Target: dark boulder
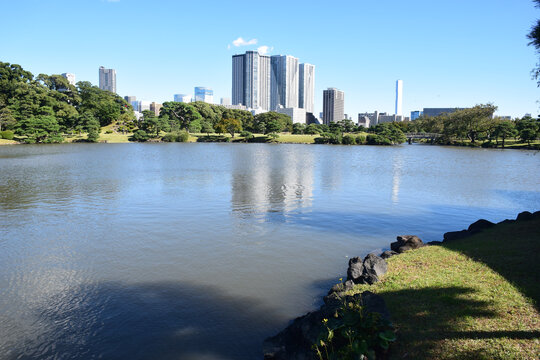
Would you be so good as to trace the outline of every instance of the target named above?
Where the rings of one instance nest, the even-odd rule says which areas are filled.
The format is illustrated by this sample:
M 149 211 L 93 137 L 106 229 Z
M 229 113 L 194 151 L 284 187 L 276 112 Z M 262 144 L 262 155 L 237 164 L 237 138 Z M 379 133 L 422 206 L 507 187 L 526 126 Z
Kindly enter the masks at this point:
M 495 224 L 489 221 L 484 219 L 481 219 L 471 224 L 467 229 L 469 233 L 473 234 L 492 227 L 496 225 Z
M 519 213 L 516 219 L 518 221 L 526 221 L 531 220 L 534 218 L 532 213 L 529 212 L 529 211 L 526 211 Z
M 540 219 L 540 211 L 537 211 L 532 214 L 533 219 Z
M 350 280 L 356 283 L 360 283 L 358 282 L 362 275 L 364 270 L 363 260 L 359 257 L 354 257 L 349 260 L 349 266 L 347 272 L 347 280 Z
M 454 231 L 445 233 L 443 236 L 444 239 L 443 242 L 452 241 L 464 238 L 470 235 L 471 234 L 467 231 L 469 230 L 463 230 L 459 231 Z
M 395 255 L 399 255 L 398 254 L 396 251 L 390 250 L 386 250 L 388 251 L 384 251 L 380 256 L 381 258 L 386 259 L 387 259 Z
M 357 295 L 340 297 L 335 293 L 325 297 L 325 304 L 321 306 L 319 310 L 307 314 L 294 320 L 289 326 L 275 336 L 266 339 L 263 344 L 264 359 L 269 360 L 313 360 L 318 359 L 312 349 L 312 345 L 316 342 L 319 335 L 322 330 L 322 320 L 325 318 L 330 318 L 344 302 L 361 301 L 364 313 L 370 313 L 375 312 L 381 314 L 381 318 L 390 322 L 390 316 L 383 298 L 373 293 L 367 291 Z
M 419 248 L 425 245 L 420 238 L 414 235 L 401 235 L 396 237 L 398 241 L 391 243 L 391 250 L 398 253 L 402 253 L 406 251 Z
M 354 282 L 352 280 L 348 280 L 343 283 L 340 282 L 340 283 L 333 285 L 331 289 L 329 290 L 328 295 L 332 294 L 333 293 L 339 293 L 351 290 L 354 286 Z
M 365 258 L 363 262 L 363 266 L 364 268 L 362 276 L 364 283 L 372 284 L 379 281 L 380 277 L 387 272 L 387 264 L 385 260 L 378 256 L 374 254 L 368 254 Z
M 431 241 L 425 244 L 433 246 L 442 245 L 443 242 L 441 241 Z

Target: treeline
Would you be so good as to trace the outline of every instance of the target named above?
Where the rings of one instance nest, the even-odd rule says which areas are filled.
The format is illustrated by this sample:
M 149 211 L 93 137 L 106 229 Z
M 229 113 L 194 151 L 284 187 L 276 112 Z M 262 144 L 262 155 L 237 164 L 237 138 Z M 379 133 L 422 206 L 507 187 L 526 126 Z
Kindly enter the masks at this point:
M 50 75 L 40 74 L 36 77 L 30 72 L 25 70 L 19 65 L 0 62 L 0 136 L 9 139 L 18 136 L 19 140 L 29 143 L 53 143 L 62 142 L 64 135 L 86 132 L 88 136 L 88 141 L 97 141 L 101 126 L 105 126 L 115 122 L 132 122 L 135 118 L 132 108 L 119 96 L 110 92 L 102 90 L 88 82 L 78 82 L 76 86 L 72 85 L 61 75 Z
M 514 138 L 518 138 L 522 141 L 529 144 L 540 136 L 540 124 L 539 120 L 526 117 L 522 119 L 512 120 L 507 120 L 492 116 L 497 108 L 497 107 L 491 104 L 486 105 L 478 105 L 472 108 L 460 110 L 452 113 L 433 117 L 421 117 L 414 121 L 407 123 L 403 123 L 402 128 L 407 132 L 416 132 L 435 133 L 441 135 L 437 141 L 444 144 L 450 144 L 468 142 L 474 145 L 478 142 L 483 142 L 482 146 L 489 147 L 495 147 L 499 146 L 499 141 L 503 148 L 507 139 Z

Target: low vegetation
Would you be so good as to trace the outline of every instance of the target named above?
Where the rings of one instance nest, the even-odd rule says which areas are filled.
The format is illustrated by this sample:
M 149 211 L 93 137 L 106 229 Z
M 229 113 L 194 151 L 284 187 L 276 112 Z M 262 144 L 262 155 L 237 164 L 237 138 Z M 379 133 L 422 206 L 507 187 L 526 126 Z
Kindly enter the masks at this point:
M 371 286 L 358 284 L 351 293 L 369 290 L 380 294 L 386 301 L 397 330 L 397 343 L 391 348 L 390 359 L 538 359 L 540 354 L 540 317 L 539 313 L 540 295 L 540 219 L 500 224 L 493 228 L 463 239 L 439 246 L 430 246 L 407 252 L 388 259 L 388 272 L 381 281 Z

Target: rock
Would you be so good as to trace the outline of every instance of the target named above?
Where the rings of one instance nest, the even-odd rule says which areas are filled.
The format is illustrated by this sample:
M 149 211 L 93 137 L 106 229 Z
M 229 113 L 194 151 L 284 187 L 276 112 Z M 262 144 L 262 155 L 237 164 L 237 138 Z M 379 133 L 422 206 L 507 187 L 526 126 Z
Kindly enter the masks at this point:
M 355 284 L 354 283 L 352 280 L 347 280 L 344 284 L 344 291 L 347 291 L 352 290 Z
M 364 259 L 363 263 L 364 271 L 363 269 L 362 279 L 365 283 L 372 284 L 379 281 L 379 278 L 387 272 L 387 264 L 385 260 L 378 256 L 374 254 L 368 254 Z
M 425 245 L 424 244 L 421 239 L 414 235 L 401 235 L 396 237 L 398 241 L 391 243 L 391 250 L 396 251 L 394 252 L 402 253 L 408 250 L 419 248 Z
M 380 256 L 381 258 L 386 259 L 399 254 L 395 251 L 391 250 L 386 250 L 388 251 L 384 251 Z
M 329 301 L 322 305 L 319 310 L 309 313 L 292 321 L 290 325 L 278 334 L 265 340 L 263 344 L 264 359 L 269 360 L 315 360 L 317 358 L 311 347 L 316 341 L 322 329 L 322 320 L 325 318 L 330 318 L 335 312 L 344 302 L 361 301 L 365 313 L 377 312 L 381 314 L 381 318 L 390 321 L 390 315 L 383 298 L 373 293 L 367 291 L 360 294 L 356 294 L 352 296 L 346 296 L 341 299 L 335 293 L 326 297 Z
M 532 213 L 529 212 L 529 211 L 526 211 L 519 213 L 516 219 L 518 221 L 526 221 L 531 220 L 534 218 Z
M 328 295 L 333 294 L 331 293 L 342 292 L 344 291 L 344 287 L 343 283 L 338 283 L 334 285 L 333 285 L 331 289 L 329 290 Z
M 539 219 L 540 217 L 540 211 L 537 211 L 532 214 L 533 219 Z
M 472 234 L 475 233 L 479 232 L 485 229 L 495 226 L 495 224 L 489 221 L 484 219 L 481 219 L 471 224 L 468 228 L 468 232 Z
M 356 283 L 360 283 L 356 281 L 361 278 L 364 268 L 363 261 L 362 259 L 358 257 L 354 257 L 349 260 L 349 266 L 347 272 L 347 280 L 350 280 Z
M 444 239 L 443 242 L 452 241 L 464 238 L 470 235 L 471 234 L 467 231 L 469 230 L 463 230 L 459 231 L 454 231 L 445 233 L 443 236 Z
M 443 242 L 441 241 L 431 241 L 426 244 L 432 246 L 442 245 Z

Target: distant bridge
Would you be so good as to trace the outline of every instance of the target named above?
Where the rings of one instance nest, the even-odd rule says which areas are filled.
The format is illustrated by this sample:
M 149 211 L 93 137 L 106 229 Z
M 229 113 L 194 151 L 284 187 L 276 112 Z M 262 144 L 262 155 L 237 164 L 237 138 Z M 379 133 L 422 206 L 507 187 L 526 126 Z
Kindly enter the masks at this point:
M 442 136 L 442 134 L 434 133 L 405 133 L 405 135 L 409 144 L 411 144 L 414 138 L 415 139 L 429 139 L 432 144 L 437 138 L 438 138 Z

